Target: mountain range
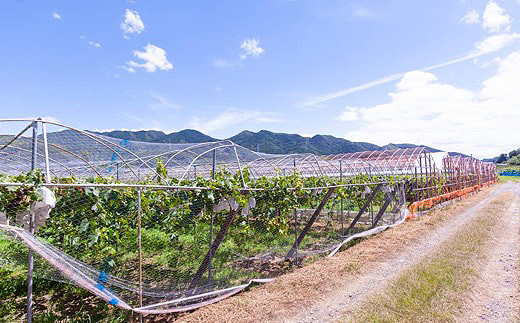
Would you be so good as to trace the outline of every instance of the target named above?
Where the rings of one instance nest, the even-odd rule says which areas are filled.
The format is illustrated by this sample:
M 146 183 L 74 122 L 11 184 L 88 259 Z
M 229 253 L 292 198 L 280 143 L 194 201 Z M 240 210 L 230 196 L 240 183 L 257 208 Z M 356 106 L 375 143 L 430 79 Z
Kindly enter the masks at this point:
M 297 134 L 277 133 L 265 130 L 254 132 L 246 130 L 226 139 L 251 150 L 265 153 L 278 154 L 301 153 L 312 153 L 320 155 L 346 153 L 370 150 L 377 150 L 418 147 L 418 145 L 410 144 L 406 143 L 402 144 L 389 144 L 384 146 L 380 146 L 366 142 L 353 142 L 342 138 L 338 138 L 330 135 L 316 135 L 312 137 L 304 137 Z M 193 143 L 212 142 L 221 140 L 209 136 L 199 131 L 191 129 L 187 129 L 167 134 L 161 131 L 150 130 L 136 131 L 117 130 L 106 132 L 98 132 L 96 133 L 115 138 L 136 141 L 167 143 Z M 429 152 L 438 152 L 441 150 L 425 146 Z

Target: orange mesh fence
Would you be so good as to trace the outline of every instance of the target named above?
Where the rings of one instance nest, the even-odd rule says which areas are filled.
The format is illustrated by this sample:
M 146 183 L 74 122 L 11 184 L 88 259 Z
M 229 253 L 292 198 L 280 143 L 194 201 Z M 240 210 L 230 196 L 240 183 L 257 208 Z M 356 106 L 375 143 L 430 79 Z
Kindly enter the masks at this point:
M 451 200 L 455 198 L 465 198 L 469 194 L 473 192 L 477 192 L 484 188 L 488 187 L 496 183 L 496 179 L 488 182 L 481 184 L 476 185 L 461 189 L 429 198 L 414 202 L 409 206 L 409 210 L 411 214 L 407 217 L 407 221 L 413 218 L 415 213 L 419 210 L 428 209 L 432 208 L 434 206 L 446 201 Z

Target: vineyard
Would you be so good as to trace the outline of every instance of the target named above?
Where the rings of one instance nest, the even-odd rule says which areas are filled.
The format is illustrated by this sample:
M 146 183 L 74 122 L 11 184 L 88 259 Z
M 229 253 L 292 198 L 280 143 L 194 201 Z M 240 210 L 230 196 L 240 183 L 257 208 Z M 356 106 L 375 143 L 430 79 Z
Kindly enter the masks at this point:
M 120 308 L 143 314 L 161 314 L 185 311 L 215 302 L 232 295 L 252 284 L 263 283 L 323 256 L 330 256 L 362 237 L 401 223 L 415 213 L 477 191 L 496 182 L 495 166 L 470 157 L 450 156 L 445 153 L 429 153 L 425 147 L 320 156 L 309 154 L 273 155 L 258 153 L 226 141 L 197 144 L 157 144 L 115 139 L 40 119 L 0 120 L 0 260 L 3 270 L 12 271 L 26 270 L 29 278 L 28 294 L 32 295 L 32 276 L 76 285 Z M 28 308 L 29 313 L 33 302 L 29 299 Z

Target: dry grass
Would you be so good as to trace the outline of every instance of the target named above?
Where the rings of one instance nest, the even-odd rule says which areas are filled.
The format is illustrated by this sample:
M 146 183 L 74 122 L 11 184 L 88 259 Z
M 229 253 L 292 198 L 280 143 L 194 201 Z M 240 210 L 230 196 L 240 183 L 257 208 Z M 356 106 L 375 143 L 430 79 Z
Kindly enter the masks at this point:
M 277 278 L 275 282 L 261 286 L 188 314 L 182 316 L 177 319 L 183 322 L 250 322 L 281 321 L 285 318 L 297 314 L 320 299 L 348 285 L 365 272 L 377 267 L 381 263 L 388 259 L 397 255 L 408 246 L 421 240 L 423 236 L 447 220 L 459 214 L 469 207 L 484 199 L 495 188 L 491 188 L 443 209 L 435 210 L 431 214 L 381 233 L 369 239 L 363 241 L 331 258 L 324 258 L 291 273 Z
M 352 317 L 344 317 L 339 321 L 374 322 L 435 322 L 454 321 L 464 305 L 465 294 L 471 286 L 472 281 L 477 277 L 476 272 L 478 261 L 485 250 L 485 244 L 492 236 L 492 229 L 498 222 L 500 215 L 507 211 L 514 193 L 504 193 L 479 210 L 476 218 L 467 226 L 461 229 L 454 238 L 443 242 L 435 252 L 404 272 L 382 293 L 377 295 L 366 301 Z

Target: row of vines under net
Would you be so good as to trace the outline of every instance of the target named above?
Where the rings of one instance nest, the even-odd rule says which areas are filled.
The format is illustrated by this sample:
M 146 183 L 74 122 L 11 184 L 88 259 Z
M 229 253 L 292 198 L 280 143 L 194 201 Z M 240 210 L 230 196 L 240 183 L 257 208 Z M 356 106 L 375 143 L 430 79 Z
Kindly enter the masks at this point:
M 367 183 L 367 178 L 351 179 L 349 183 L 333 183 L 322 179 L 302 178 L 296 174 L 250 182 L 247 190 L 241 189 L 238 177 L 225 172 L 219 172 L 214 181 L 199 178 L 191 188 L 150 188 L 146 184 L 119 186 L 100 179 L 91 183 L 68 185 L 63 184 L 45 185 L 54 194 L 56 201 L 49 217 L 35 207 L 35 201 L 41 201 L 43 177 L 39 171 L 3 180 L 7 182 L 27 184 L 0 186 L 0 216 L 12 227 L 16 226 L 21 228 L 3 231 L 2 239 L 13 247 L 5 248 L 0 260 L 4 266 L 26 266 L 28 244 L 39 254 L 35 266 L 35 273 L 54 280 L 70 281 L 90 290 L 117 306 L 138 309 L 145 313 L 170 312 L 194 307 L 234 291 L 226 288 L 241 285 L 255 279 L 273 278 L 322 255 L 329 254 L 349 236 L 379 226 L 393 224 L 402 219 L 405 202 L 405 181 L 390 181 L 383 178 L 374 178 L 374 183 Z M 20 227 L 27 229 L 31 212 L 35 215 L 36 234 L 32 237 Z
M 134 185 L 119 185 L 108 179 L 97 178 L 81 184 L 62 184 L 73 179 L 54 180 L 60 184 L 43 185 L 43 176 L 39 170 L 1 180 L 5 183 L 25 183 L 0 186 L 0 215 L 8 225 L 28 228 L 30 213 L 35 214 L 36 234 L 32 236 L 22 229 L 4 231 L 1 240 L 11 245 L 0 257 L 3 266 L 27 266 L 27 244 L 38 253 L 34 272 L 44 277 L 60 281 L 69 281 L 89 290 L 115 305 L 145 313 L 166 313 L 194 308 L 219 299 L 237 291 L 252 281 L 264 281 L 290 271 L 295 267 L 332 253 L 348 238 L 376 227 L 382 227 L 402 222 L 406 214 L 406 206 L 412 204 L 420 193 L 430 190 L 450 191 L 446 181 L 441 179 L 423 181 L 409 177 L 370 177 L 362 175 L 344 181 L 320 178 L 303 178 L 296 174 L 247 181 L 248 189 L 243 189 L 240 177 L 223 170 L 216 173 L 215 179 L 197 178 L 181 187 L 155 186 L 145 182 Z M 34 202 L 42 200 L 41 190 L 45 186 L 54 194 L 56 201 L 48 218 L 44 209 L 37 209 Z M 461 181 L 467 188 L 479 179 Z
M 354 243 L 354 238 L 368 235 L 401 223 L 413 212 L 475 192 L 497 180 L 494 168 L 475 159 L 446 156 L 436 162 L 445 164 L 441 168 L 424 148 L 325 156 L 279 156 L 254 153 L 231 143 L 198 144 L 196 154 L 183 146 L 166 154 L 156 154 L 166 148 L 161 144 L 123 141 L 119 144 L 72 128 L 40 138 L 35 126 L 39 121 L 32 121 L 33 138 L 21 136 L 32 127 L 27 125 L 18 135 L 0 135 L 0 262 L 3 269 L 16 271 L 30 267 L 34 256 L 34 274 L 47 279 L 75 284 L 115 306 L 139 313 L 154 314 L 177 312 L 193 309 L 225 298 L 255 283 L 263 283 L 324 256 L 332 255 L 342 247 Z M 145 159 L 137 155 L 142 151 L 150 155 Z M 205 163 L 199 156 L 208 157 Z M 175 167 L 167 164 L 174 160 Z

